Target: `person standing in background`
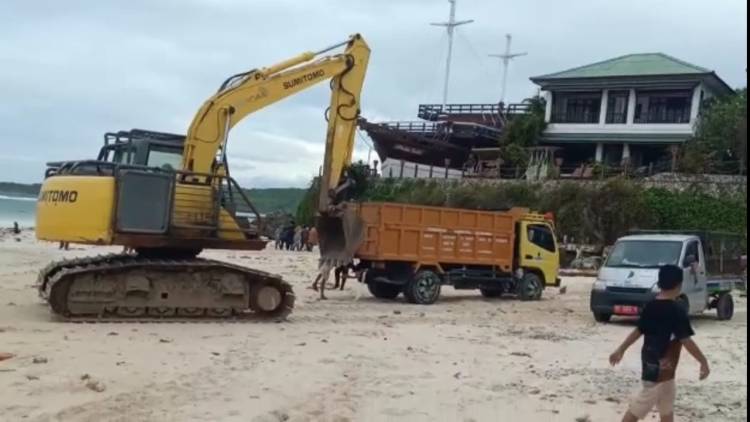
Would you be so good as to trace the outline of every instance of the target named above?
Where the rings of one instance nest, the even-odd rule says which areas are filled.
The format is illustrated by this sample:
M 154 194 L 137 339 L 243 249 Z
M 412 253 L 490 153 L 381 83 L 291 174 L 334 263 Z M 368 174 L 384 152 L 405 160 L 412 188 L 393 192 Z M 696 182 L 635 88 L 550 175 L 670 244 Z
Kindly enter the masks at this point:
M 307 248 L 309 237 L 309 229 L 306 225 L 302 230 L 301 236 L 300 251 L 304 251 L 308 249 Z
M 312 227 L 309 232 L 308 235 L 308 239 L 306 247 L 308 252 L 313 252 L 314 248 L 318 245 L 319 239 L 318 232 L 316 228 L 317 227 Z
M 278 250 L 283 249 L 283 226 L 280 226 L 274 231 L 275 249 Z
M 283 244 L 282 249 L 289 251 L 292 250 L 294 242 L 294 230 L 295 226 L 293 221 L 286 226 L 283 232 Z
M 302 249 L 302 230 L 303 230 L 301 226 L 297 226 L 294 231 L 294 240 L 293 238 L 294 245 L 293 250 L 296 251 L 301 251 Z

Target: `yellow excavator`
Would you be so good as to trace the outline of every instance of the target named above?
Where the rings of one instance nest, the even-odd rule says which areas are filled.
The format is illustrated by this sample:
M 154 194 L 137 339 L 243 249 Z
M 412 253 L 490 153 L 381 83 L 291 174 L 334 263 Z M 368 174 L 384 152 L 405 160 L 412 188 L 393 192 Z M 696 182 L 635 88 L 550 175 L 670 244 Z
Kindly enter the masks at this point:
M 269 241 L 261 235 L 263 220 L 248 197 L 230 175 L 227 151 L 230 129 L 249 114 L 329 79 L 332 96 L 326 115 L 328 125 L 318 210 L 318 224 L 322 259 L 336 265 L 350 261 L 363 239 L 363 223 L 342 199 L 351 183 L 346 172 L 351 164 L 361 93 L 371 49 L 358 33 L 346 41 L 317 52 L 307 52 L 274 65 L 233 75 L 198 110 L 185 136 L 137 129 L 104 134 L 106 139 L 97 159 L 49 163 L 37 203 L 36 234 L 40 240 L 95 245 L 120 245 L 130 252 L 52 262 L 40 272 L 37 283 L 40 295 L 47 300 L 53 312 L 67 320 L 207 318 L 285 318 L 295 305 L 292 287 L 277 276 L 240 266 L 196 257 L 204 249 L 262 250 Z M 343 48 L 342 54 L 325 54 Z

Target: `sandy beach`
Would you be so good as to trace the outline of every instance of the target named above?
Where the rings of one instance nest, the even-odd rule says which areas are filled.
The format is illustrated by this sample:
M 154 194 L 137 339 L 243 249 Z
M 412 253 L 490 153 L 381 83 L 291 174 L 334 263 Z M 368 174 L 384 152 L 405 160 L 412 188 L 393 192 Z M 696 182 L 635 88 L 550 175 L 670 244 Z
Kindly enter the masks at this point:
M 488 300 L 473 292 L 456 292 L 447 287 L 441 300 L 431 307 L 375 300 L 356 282 L 350 281 L 345 292 L 331 291 L 328 301 L 320 302 L 308 287 L 315 272 L 316 255 L 269 251 L 254 253 L 213 251 L 203 255 L 277 273 L 293 284 L 298 298 L 295 310 L 287 323 L 226 323 L 76 324 L 56 322 L 32 287 L 39 269 L 52 259 L 117 251 L 113 248 L 74 247 L 60 252 L 54 244 L 36 242 L 28 230 L 19 236 L 7 235 L 0 241 L 0 352 L 15 356 L 0 362 L 0 421 L 499 421 L 618 421 L 631 392 L 637 387 L 640 369 L 639 346 L 632 348 L 619 368 L 608 367 L 607 356 L 634 326 L 628 321 L 603 325 L 595 323 L 588 309 L 589 278 L 565 278 L 566 293 L 548 288 L 542 301 Z M 712 313 L 693 320 L 697 336 L 714 369 L 708 381 L 698 382 L 698 365 L 684 354 L 678 373 L 677 417 L 681 421 L 744 421 L 747 410 L 747 300 L 738 298 L 735 319 L 720 323 Z

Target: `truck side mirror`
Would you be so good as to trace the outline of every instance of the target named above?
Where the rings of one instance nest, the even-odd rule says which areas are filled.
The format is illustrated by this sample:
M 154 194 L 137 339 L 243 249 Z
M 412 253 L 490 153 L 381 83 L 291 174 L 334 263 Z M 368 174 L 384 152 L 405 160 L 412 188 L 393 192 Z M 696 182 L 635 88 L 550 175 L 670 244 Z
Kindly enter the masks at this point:
M 693 268 L 694 270 L 694 264 L 698 263 L 697 257 L 694 255 L 689 255 L 685 257 L 684 262 L 684 268 Z

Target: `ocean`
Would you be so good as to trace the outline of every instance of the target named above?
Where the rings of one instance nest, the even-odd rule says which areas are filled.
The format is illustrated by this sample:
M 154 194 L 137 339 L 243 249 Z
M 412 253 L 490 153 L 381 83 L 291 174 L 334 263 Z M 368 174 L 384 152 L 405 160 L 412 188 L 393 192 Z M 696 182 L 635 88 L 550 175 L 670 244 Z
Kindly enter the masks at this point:
M 11 228 L 16 221 L 23 228 L 34 226 L 35 217 L 36 197 L 28 197 L 11 195 L 0 192 L 0 228 Z

